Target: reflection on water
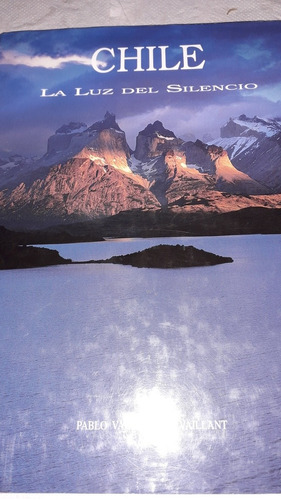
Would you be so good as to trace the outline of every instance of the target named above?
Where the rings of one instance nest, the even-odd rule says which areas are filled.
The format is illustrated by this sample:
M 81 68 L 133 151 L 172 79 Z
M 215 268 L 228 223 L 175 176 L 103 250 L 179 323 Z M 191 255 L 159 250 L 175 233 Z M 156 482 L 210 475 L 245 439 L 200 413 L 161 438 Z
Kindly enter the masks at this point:
M 0 471 L 1 491 L 148 493 L 280 493 L 280 401 L 281 397 L 280 354 L 281 283 L 280 278 L 280 235 L 218 238 L 197 238 L 198 247 L 235 258 L 234 263 L 207 268 L 165 270 L 103 265 L 63 266 L 40 269 L 5 271 L 0 274 L 0 290 L 2 319 L 1 344 Z M 103 247 L 106 255 L 115 253 L 118 244 L 127 249 L 147 243 L 143 240 L 122 242 L 106 242 L 83 247 L 83 255 L 88 252 L 94 259 Z M 74 251 L 78 257 L 80 244 Z
M 148 448 L 152 448 L 161 456 L 165 456 L 172 453 L 179 453 L 181 441 L 181 414 L 177 403 L 175 397 L 161 394 L 159 388 L 155 387 L 148 391 L 145 391 L 141 389 L 137 390 L 135 395 L 132 401 L 133 411 L 129 412 L 124 412 L 121 416 L 121 421 L 126 433 L 126 440 L 129 446 L 134 446 L 142 450 Z

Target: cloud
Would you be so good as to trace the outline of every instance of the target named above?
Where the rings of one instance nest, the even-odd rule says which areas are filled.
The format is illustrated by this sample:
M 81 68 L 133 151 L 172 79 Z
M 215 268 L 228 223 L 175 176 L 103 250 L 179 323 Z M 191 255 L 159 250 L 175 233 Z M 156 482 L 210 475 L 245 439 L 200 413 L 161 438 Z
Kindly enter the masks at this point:
M 86 65 L 88 66 L 91 65 L 91 58 L 75 54 L 71 54 L 66 56 L 56 57 L 45 55 L 33 55 L 25 54 L 14 51 L 8 51 L 2 52 L 0 60 L 0 64 L 5 65 L 25 65 L 23 66 L 51 69 L 59 69 L 66 65 L 70 63 Z M 98 66 L 103 67 L 107 64 L 98 60 Z
M 258 60 L 266 59 L 270 59 L 271 57 L 271 51 L 268 49 L 263 47 L 263 45 L 262 40 L 258 40 L 254 42 L 252 40 L 251 44 L 247 43 L 243 43 L 238 45 L 236 51 L 237 54 L 241 57 L 245 59 L 250 61 L 254 59 L 260 59 Z
M 244 113 L 248 116 L 252 117 L 258 115 L 265 117 L 272 118 L 277 115 L 276 104 L 261 94 L 258 96 L 255 90 L 251 95 L 239 93 L 239 95 L 232 93 L 228 94 L 223 97 L 220 93 L 218 98 L 216 94 L 203 101 L 179 100 L 170 103 L 165 106 L 159 105 L 141 112 L 137 113 L 137 107 L 134 115 L 121 115 L 121 108 L 117 116 L 117 120 L 121 128 L 125 131 L 127 140 L 133 150 L 135 147 L 135 139 L 139 131 L 145 128 L 148 123 L 152 123 L 156 120 L 160 120 L 166 128 L 173 131 L 177 137 L 186 141 L 191 134 L 197 139 L 202 139 L 206 134 L 210 134 L 214 140 L 220 137 L 220 129 L 231 117 L 235 118 Z
M 258 88 L 256 92 L 257 96 L 259 96 L 271 103 L 275 103 L 279 105 L 280 105 L 281 88 L 281 84 L 276 84 L 274 85 L 265 85 L 260 89 Z

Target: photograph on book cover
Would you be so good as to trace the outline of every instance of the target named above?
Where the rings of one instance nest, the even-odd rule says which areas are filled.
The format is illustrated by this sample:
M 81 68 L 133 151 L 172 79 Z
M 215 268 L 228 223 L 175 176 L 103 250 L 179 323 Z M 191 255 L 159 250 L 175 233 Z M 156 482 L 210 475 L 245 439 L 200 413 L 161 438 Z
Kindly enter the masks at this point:
M 0 492 L 105 493 L 278 493 L 281 489 L 281 441 L 280 404 L 281 400 L 280 347 L 281 192 L 280 21 L 211 24 L 88 28 L 5 33 L 0 36 L 1 141 L 0 146 L 0 255 L 1 323 Z

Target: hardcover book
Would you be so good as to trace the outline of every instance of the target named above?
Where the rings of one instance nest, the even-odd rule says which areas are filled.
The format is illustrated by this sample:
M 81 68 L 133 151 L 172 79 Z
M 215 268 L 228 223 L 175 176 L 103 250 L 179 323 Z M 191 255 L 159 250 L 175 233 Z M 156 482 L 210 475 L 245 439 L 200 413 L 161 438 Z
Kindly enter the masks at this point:
M 281 400 L 280 347 L 281 192 L 280 21 L 189 25 L 111 27 L 3 33 L 0 38 L 0 130 L 0 257 L 1 323 L 0 488 L 2 492 L 117 493 L 280 493 L 281 442 L 280 405 Z

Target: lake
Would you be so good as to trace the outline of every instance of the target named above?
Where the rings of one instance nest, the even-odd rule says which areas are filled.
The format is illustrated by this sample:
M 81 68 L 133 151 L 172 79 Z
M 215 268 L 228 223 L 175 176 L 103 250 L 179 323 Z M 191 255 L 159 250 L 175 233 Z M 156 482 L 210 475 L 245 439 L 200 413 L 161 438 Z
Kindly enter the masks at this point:
M 252 235 L 244 236 L 110 240 L 104 242 L 45 246 L 58 249 L 62 256 L 77 261 L 105 258 L 131 252 L 161 243 L 188 244 L 234 259 L 233 263 L 209 267 L 174 269 L 143 269 L 111 264 L 90 264 L 4 271 L 0 272 L 1 328 L 0 484 L 2 492 L 159 493 L 278 493 L 281 489 L 281 425 L 280 421 L 281 381 L 280 323 L 281 319 L 281 235 Z

